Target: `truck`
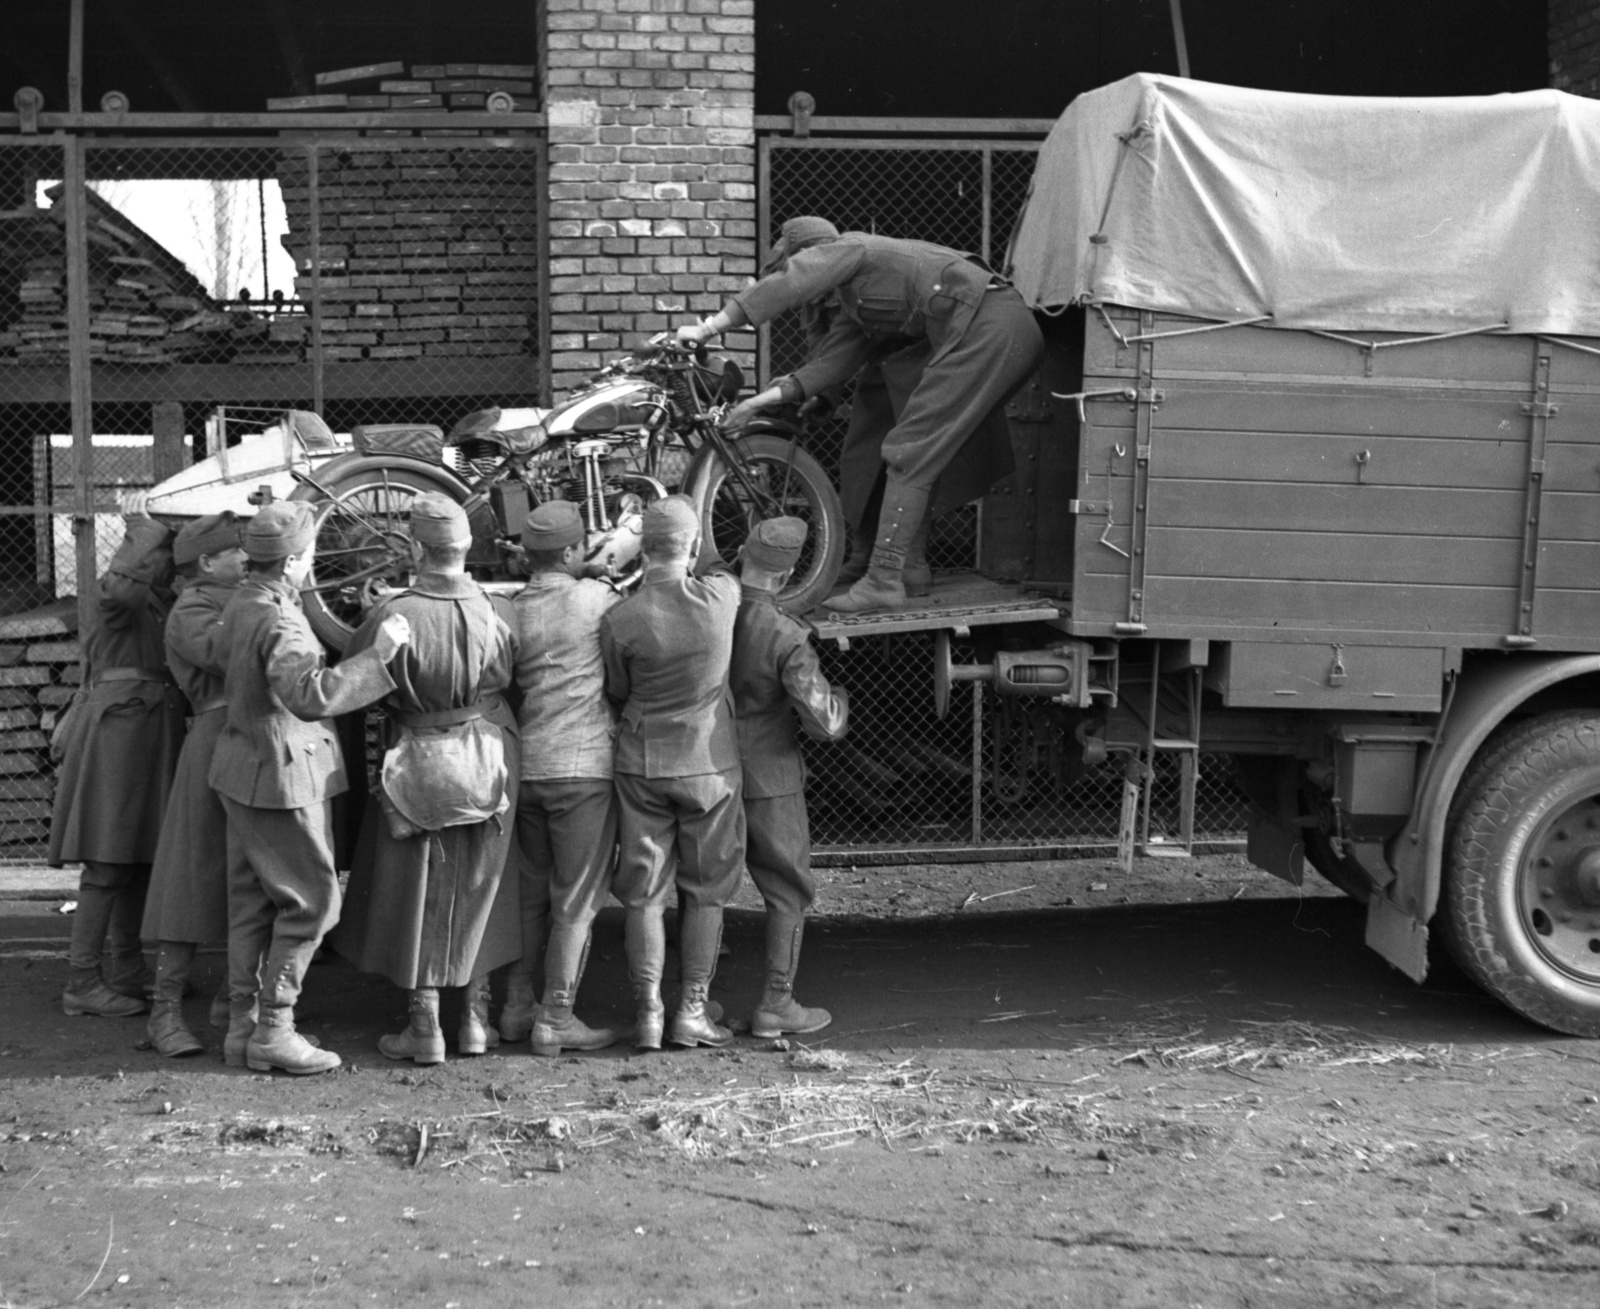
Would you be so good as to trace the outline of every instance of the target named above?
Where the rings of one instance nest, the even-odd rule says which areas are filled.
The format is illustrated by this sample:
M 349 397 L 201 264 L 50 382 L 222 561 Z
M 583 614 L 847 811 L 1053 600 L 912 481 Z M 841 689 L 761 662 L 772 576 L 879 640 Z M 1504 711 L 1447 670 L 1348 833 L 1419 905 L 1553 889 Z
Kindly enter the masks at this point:
M 1295 884 L 1309 864 L 1366 906 L 1366 944 L 1418 982 L 1441 943 L 1480 986 L 1531 1021 L 1569 1034 L 1600 1036 L 1600 223 L 1600 105 L 1553 91 L 1467 99 L 1367 99 L 1279 94 L 1142 74 L 1077 98 L 1044 141 L 1005 270 L 1046 325 L 1044 366 L 1009 408 L 1018 471 L 981 501 L 977 578 L 944 578 L 916 609 L 815 622 L 823 640 L 932 629 L 937 695 L 975 681 L 1072 753 L 1065 766 L 1120 759 L 1125 777 L 1121 851 L 1149 843 L 1149 779 L 1175 761 L 1190 814 L 1201 755 L 1230 757 L 1250 803 L 1248 858 Z

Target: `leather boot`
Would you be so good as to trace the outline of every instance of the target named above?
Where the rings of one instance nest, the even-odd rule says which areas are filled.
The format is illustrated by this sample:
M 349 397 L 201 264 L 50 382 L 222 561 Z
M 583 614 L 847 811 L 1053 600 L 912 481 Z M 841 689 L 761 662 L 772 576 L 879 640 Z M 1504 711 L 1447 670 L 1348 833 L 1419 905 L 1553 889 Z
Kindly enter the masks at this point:
M 903 576 L 908 552 L 923 523 L 930 497 L 926 491 L 905 486 L 892 478 L 886 489 L 868 572 L 843 595 L 829 597 L 824 602 L 825 607 L 840 613 L 861 613 L 904 608 L 907 599 Z
M 760 1038 L 776 1038 L 786 1034 L 806 1034 L 821 1030 L 831 1023 L 833 1017 L 826 1009 L 801 1007 L 793 998 L 793 985 L 799 962 L 804 926 L 803 917 L 775 912 L 769 909 L 766 922 L 766 952 L 767 978 L 762 995 L 751 1017 L 751 1034 Z
M 903 586 L 908 597 L 919 598 L 929 595 L 932 589 L 932 574 L 927 558 L 927 548 L 932 518 L 926 515 L 908 546 L 902 573 Z
M 147 1007 L 143 1000 L 119 994 L 108 986 L 101 972 L 100 958 L 111 919 L 117 892 L 96 886 L 80 886 L 71 928 L 69 980 L 62 996 L 63 1012 L 69 1016 L 127 1017 L 143 1013 Z
M 489 1024 L 488 1015 L 491 993 L 489 976 L 485 974 L 470 982 L 463 992 L 461 1019 L 458 1031 L 458 1053 L 465 1056 L 481 1055 L 498 1047 L 501 1038 L 497 1030 Z
M 255 1029 L 246 1046 L 246 1064 L 254 1071 L 269 1071 L 276 1068 L 294 1075 L 308 1075 L 329 1071 L 340 1066 L 342 1061 L 337 1054 L 314 1046 L 295 1031 L 292 1006 L 260 1004 Z
M 506 976 L 506 993 L 497 1024 L 500 1037 L 506 1042 L 517 1042 L 527 1038 L 533 1027 L 538 1006 L 538 999 L 535 990 L 533 970 L 523 968 L 523 960 L 509 966 Z
M 148 882 L 147 876 L 116 891 L 108 932 L 111 955 L 111 966 L 106 980 L 111 989 L 133 998 L 148 1000 L 154 996 L 156 978 L 146 960 L 140 935 Z
M 409 1026 L 397 1035 L 380 1037 L 378 1044 L 380 1052 L 386 1057 L 396 1060 L 410 1059 L 419 1064 L 429 1065 L 442 1063 L 445 1058 L 445 1042 L 439 1023 L 439 996 L 436 988 L 421 988 L 409 992 Z
M 230 998 L 228 985 L 225 979 L 212 999 L 209 1010 L 208 1019 L 211 1027 L 225 1031 L 230 1025 Z
M 248 1045 L 254 1034 L 258 1012 L 256 999 L 253 995 L 247 1000 L 230 1000 L 229 1011 L 229 1023 L 223 1046 L 225 1065 L 232 1067 L 246 1067 Z
M 588 956 L 590 937 L 589 924 L 558 926 L 552 933 L 546 967 L 546 997 L 531 1032 L 531 1047 L 534 1055 L 557 1056 L 563 1049 L 596 1050 L 608 1047 L 616 1042 L 618 1033 L 608 1028 L 590 1028 L 574 1015 L 573 1008 Z
M 871 538 L 863 528 L 853 534 L 850 553 L 842 565 L 836 580 L 836 585 L 846 586 L 857 581 L 866 575 L 870 563 L 871 549 Z
M 200 1053 L 204 1046 L 185 1025 L 181 1008 L 182 997 L 195 950 L 193 943 L 162 941 L 159 946 L 154 1001 L 147 1023 L 147 1033 L 156 1052 L 167 1057 L 180 1057 Z
M 660 910 L 629 908 L 626 915 L 626 949 L 636 1004 L 636 1022 L 632 1042 L 637 1049 L 660 1050 L 665 1024 L 665 1012 L 660 993 L 661 975 L 664 967 L 666 946 L 664 926 Z
M 680 911 L 680 947 L 681 997 L 670 1028 L 669 1039 L 672 1044 L 682 1046 L 721 1046 L 731 1040 L 732 1033 L 715 1022 L 707 1012 L 707 995 L 719 954 L 722 929 L 722 909 L 718 906 L 683 905 Z

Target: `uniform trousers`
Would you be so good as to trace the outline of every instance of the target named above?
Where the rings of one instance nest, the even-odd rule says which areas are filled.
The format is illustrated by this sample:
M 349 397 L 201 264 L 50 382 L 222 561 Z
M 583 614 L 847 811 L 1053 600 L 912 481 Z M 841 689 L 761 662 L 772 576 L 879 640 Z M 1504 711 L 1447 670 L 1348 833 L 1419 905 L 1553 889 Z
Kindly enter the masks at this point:
M 892 477 L 911 488 L 931 492 L 940 476 L 986 417 L 1027 379 L 1042 355 L 1043 337 L 1032 313 L 1014 289 L 1006 288 L 986 292 L 962 339 L 937 361 L 928 365 L 898 414 L 898 420 L 883 441 L 882 455 Z
M 807 810 L 804 793 L 770 797 L 746 797 L 743 802 L 746 824 L 746 860 L 749 872 L 769 911 L 796 917 L 802 916 L 815 900 L 815 883 L 810 871 L 811 850 Z
M 548 922 L 557 927 L 588 927 L 610 894 L 616 858 L 617 808 L 611 779 L 575 778 L 523 780 L 520 785 L 516 822 L 517 846 L 520 854 L 521 908 L 525 954 L 543 944 L 532 940 Z
M 246 805 L 223 796 L 227 817 L 227 863 L 229 918 L 229 989 L 232 1002 L 247 1003 L 258 996 L 266 1006 L 292 1006 L 298 998 L 304 974 L 319 943 L 338 918 L 341 900 L 333 856 L 331 812 L 327 801 L 296 809 L 266 809 Z
M 651 778 L 619 773 L 615 779 L 619 813 L 620 858 L 614 889 L 619 900 L 629 909 L 662 909 L 675 882 L 681 909 L 720 909 L 734 893 L 744 865 L 745 825 L 740 768 L 719 772 L 672 778 Z
M 113 952 L 134 955 L 140 951 L 139 931 L 150 880 L 151 865 L 147 863 L 113 863 L 85 860 L 79 877 L 80 901 L 89 899 L 83 892 L 100 893 L 111 901 L 101 922 L 105 930 L 97 930 L 93 914 L 87 905 L 73 926 L 83 925 L 85 930 L 74 930 L 69 950 L 69 964 L 72 969 L 87 972 L 99 969 L 105 938 L 109 937 Z

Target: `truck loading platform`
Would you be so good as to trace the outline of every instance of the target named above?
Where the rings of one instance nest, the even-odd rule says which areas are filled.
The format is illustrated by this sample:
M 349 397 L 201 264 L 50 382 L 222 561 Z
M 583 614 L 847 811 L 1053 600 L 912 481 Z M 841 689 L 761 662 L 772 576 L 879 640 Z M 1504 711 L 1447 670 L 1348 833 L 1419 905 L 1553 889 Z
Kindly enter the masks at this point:
M 904 609 L 856 615 L 841 615 L 820 607 L 805 616 L 819 639 L 836 641 L 845 650 L 854 639 L 914 632 L 946 630 L 964 636 L 974 627 L 1025 622 L 1058 622 L 1068 614 L 1068 601 L 1031 592 L 1020 585 L 995 581 L 972 571 L 937 575 L 929 596 L 919 597 Z

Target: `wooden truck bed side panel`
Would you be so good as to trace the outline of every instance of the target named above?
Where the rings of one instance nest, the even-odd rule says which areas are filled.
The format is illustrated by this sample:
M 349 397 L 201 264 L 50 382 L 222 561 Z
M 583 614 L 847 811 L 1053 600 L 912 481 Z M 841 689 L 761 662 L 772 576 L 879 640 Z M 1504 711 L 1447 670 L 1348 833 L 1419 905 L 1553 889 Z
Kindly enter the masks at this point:
M 1080 635 L 1214 636 L 1283 641 L 1377 640 L 1400 645 L 1498 647 L 1519 631 L 1523 603 L 1531 603 L 1531 636 L 1539 649 L 1600 649 L 1600 358 L 1533 338 L 1471 336 L 1370 351 L 1313 334 L 1246 327 L 1165 337 L 1193 321 L 1113 311 L 1123 336 L 1155 336 L 1143 360 L 1140 342 L 1120 343 L 1093 310 L 1087 316 L 1083 391 L 1140 388 L 1140 398 L 1088 398 L 1077 479 L 1071 630 Z M 1536 437 L 1534 407 L 1547 395 L 1555 408 Z M 1149 461 L 1144 480 L 1138 463 L 1142 438 Z M 1529 441 L 1541 442 L 1542 470 Z

